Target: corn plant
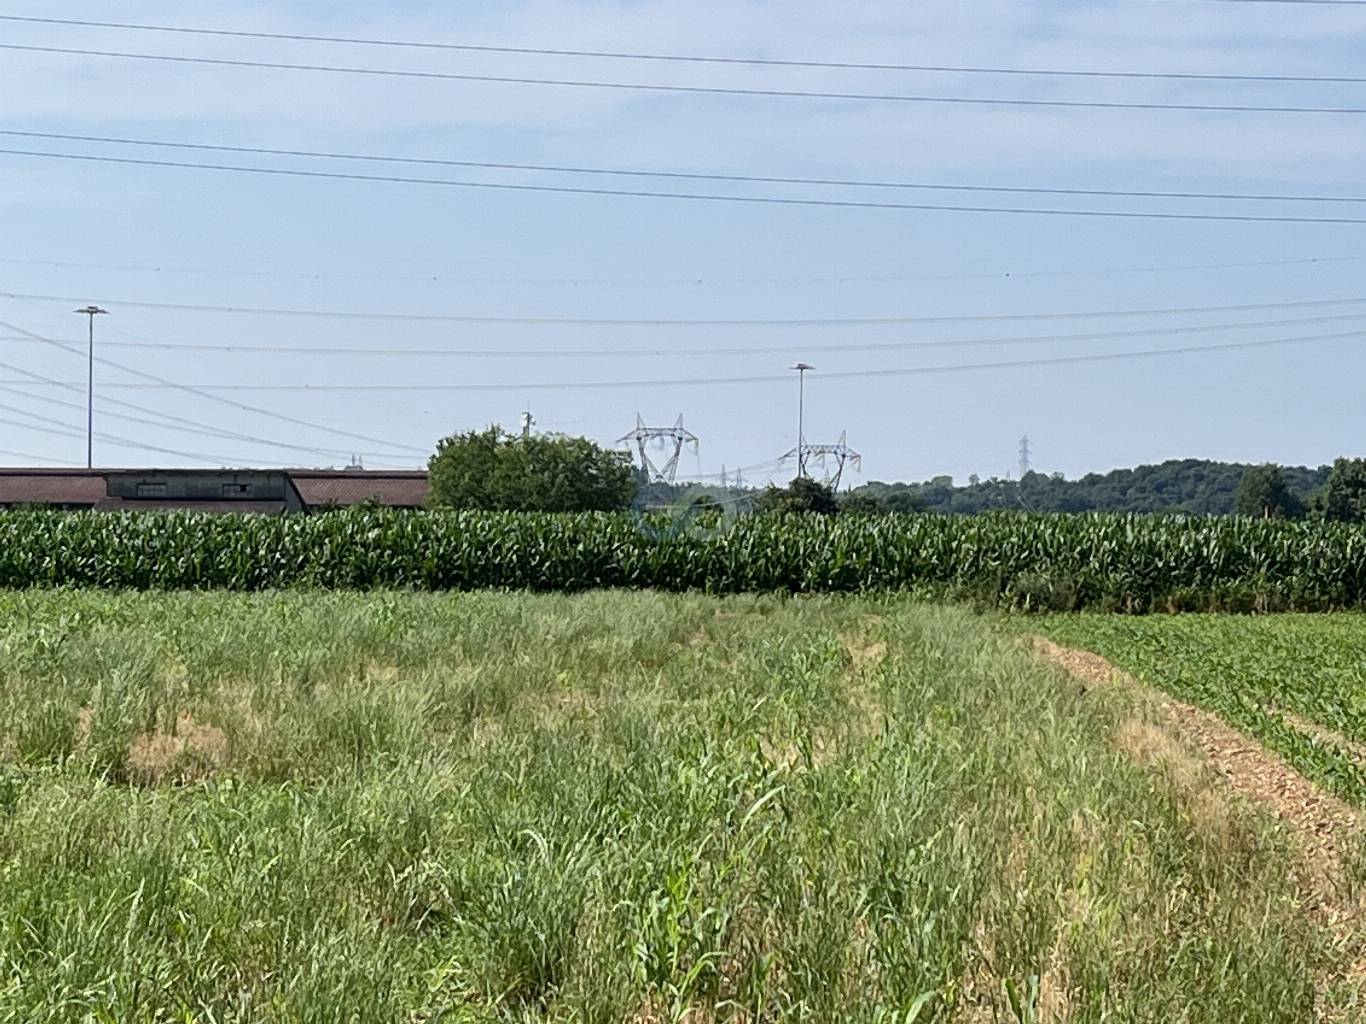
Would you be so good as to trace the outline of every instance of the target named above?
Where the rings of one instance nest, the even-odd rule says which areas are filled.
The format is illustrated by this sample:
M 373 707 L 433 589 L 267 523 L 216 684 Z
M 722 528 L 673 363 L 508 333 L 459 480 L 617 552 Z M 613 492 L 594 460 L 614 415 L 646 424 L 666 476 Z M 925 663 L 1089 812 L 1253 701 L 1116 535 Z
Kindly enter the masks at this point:
M 811 516 L 749 516 L 712 531 L 670 531 L 631 515 L 357 510 L 316 517 L 216 516 L 190 513 L 113 515 L 28 511 L 0 512 L 0 587 L 85 586 L 125 589 L 268 589 L 293 588 L 580 591 L 602 587 L 716 592 L 841 592 L 918 590 L 1026 609 L 1191 610 L 1319 609 L 1358 607 L 1366 597 L 1366 529 L 1348 525 L 1179 516 L 990 514 L 976 517 L 904 516 L 830 518 Z

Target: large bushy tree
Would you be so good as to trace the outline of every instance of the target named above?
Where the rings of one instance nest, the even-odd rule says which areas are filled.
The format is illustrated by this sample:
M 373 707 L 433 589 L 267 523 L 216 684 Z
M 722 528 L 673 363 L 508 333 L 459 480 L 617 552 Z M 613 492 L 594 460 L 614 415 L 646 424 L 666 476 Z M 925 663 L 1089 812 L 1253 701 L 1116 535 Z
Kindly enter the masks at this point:
M 608 450 L 586 438 L 551 434 L 513 435 L 494 425 L 487 429 L 454 435 L 440 441 L 429 465 L 432 504 L 440 508 L 559 512 L 620 510 L 630 507 L 638 483 L 627 454 Z
M 1355 459 L 1339 458 L 1335 462 L 1323 489 L 1315 498 L 1315 511 L 1326 520 L 1344 522 L 1366 522 L 1366 459 Z
M 1289 488 L 1280 467 L 1273 464 L 1250 467 L 1243 475 L 1236 493 L 1236 512 L 1241 515 L 1263 518 L 1294 518 L 1303 513 L 1303 503 Z
M 755 504 L 756 511 L 763 513 L 781 513 L 798 512 L 828 515 L 839 514 L 840 507 L 833 491 L 829 486 L 807 477 L 797 477 L 785 488 L 768 487 L 758 497 Z

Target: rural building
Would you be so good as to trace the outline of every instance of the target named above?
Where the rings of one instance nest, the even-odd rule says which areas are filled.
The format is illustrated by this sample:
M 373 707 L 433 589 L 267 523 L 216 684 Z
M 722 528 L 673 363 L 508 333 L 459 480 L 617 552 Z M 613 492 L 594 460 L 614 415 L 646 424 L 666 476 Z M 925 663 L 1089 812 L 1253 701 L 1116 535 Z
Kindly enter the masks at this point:
M 317 511 L 369 502 L 392 507 L 416 508 L 424 506 L 428 493 L 427 472 L 374 470 L 134 469 L 89 470 L 0 468 L 0 509 L 36 505 L 69 510 L 192 510 L 212 512 L 272 514 Z
M 428 476 L 426 470 L 408 471 L 347 470 L 291 470 L 289 475 L 306 508 L 320 508 L 330 506 L 348 506 L 365 502 L 372 502 L 394 507 L 418 508 L 425 506 L 429 493 Z

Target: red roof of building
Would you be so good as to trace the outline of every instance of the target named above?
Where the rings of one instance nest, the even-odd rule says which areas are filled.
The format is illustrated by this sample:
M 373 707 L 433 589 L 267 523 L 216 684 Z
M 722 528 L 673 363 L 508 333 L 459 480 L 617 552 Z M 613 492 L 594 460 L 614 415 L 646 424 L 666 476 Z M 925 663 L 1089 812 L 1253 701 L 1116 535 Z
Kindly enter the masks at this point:
M 39 504 L 94 505 L 106 497 L 106 482 L 103 473 L 84 470 L 43 469 L 0 469 L 0 504 Z
M 430 492 L 426 471 L 338 470 L 333 471 L 313 470 L 292 470 L 289 474 L 306 506 L 351 505 L 373 499 L 385 505 L 397 507 L 419 507 L 425 504 Z

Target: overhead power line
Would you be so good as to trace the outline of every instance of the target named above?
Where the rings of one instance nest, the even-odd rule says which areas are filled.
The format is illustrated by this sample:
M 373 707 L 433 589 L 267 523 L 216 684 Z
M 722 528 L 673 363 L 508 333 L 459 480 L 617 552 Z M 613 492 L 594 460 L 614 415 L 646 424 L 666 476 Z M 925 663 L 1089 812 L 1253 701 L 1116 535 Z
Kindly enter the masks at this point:
M 101 442 L 121 447 L 147 451 L 227 465 L 247 465 L 249 460 L 204 453 L 182 451 L 116 435 L 101 432 L 95 435 Z M 0 418 L 0 423 L 51 435 L 81 439 L 87 437 L 84 432 L 72 428 L 63 421 L 32 412 L 23 408 L 0 403 L 0 409 L 29 418 L 22 421 Z
M 323 449 L 196 425 L 193 421 L 150 410 L 142 410 L 149 415 L 138 415 L 117 412 L 102 407 L 109 405 L 139 409 L 143 407 L 116 399 L 97 397 L 102 417 L 128 422 L 223 440 L 236 440 L 257 445 L 334 458 L 354 454 L 360 454 L 382 458 L 394 458 L 383 453 L 358 452 L 346 452 L 336 449 Z M 85 411 L 86 404 L 48 397 L 43 400 L 45 404 Z M 21 397 L 32 397 L 24 389 L 11 385 L 0 385 L 0 390 Z M 0 367 L 14 372 L 28 372 L 11 364 L 0 363 Z M 49 383 L 61 385 L 57 380 Z
M 353 272 L 251 270 L 238 268 L 201 268 L 145 264 L 120 264 L 9 257 L 0 257 L 0 265 L 42 268 L 194 276 L 326 281 L 365 281 L 452 284 L 620 285 L 625 286 L 658 285 L 851 284 L 959 280 L 1004 280 L 1023 278 L 1149 274 L 1330 264 L 1366 261 L 1366 254 L 1195 263 L 1029 270 L 1011 270 L 965 273 L 763 277 L 723 277 L 706 274 L 678 277 L 514 277 L 458 276 L 450 274 L 374 274 Z
M 101 347 L 132 348 L 162 351 L 215 352 L 258 355 L 270 354 L 336 357 L 343 356 L 523 359 L 536 358 L 641 358 L 774 355 L 792 352 L 792 343 L 747 346 L 643 348 L 573 348 L 499 349 L 276 345 L 241 343 L 224 344 L 102 340 Z M 891 352 L 925 349 L 948 349 L 1058 343 L 1214 333 L 1366 320 L 1366 312 L 1302 318 L 1246 321 L 1122 330 L 1118 331 L 954 339 L 919 339 L 906 341 L 837 343 L 799 346 L 803 353 Z M 0 336 L 0 340 L 32 340 L 23 335 Z M 78 346 L 79 339 L 62 339 L 63 345 Z M 81 354 L 75 346 L 70 351 Z
M 1366 196 L 1356 196 L 1167 190 L 1107 189 L 1074 187 L 995 185 L 892 180 L 834 178 L 675 171 L 560 164 L 543 164 L 415 157 L 123 138 L 95 135 L 0 129 L 0 136 L 193 151 L 308 158 L 389 164 L 521 171 L 583 175 L 748 184 L 771 184 L 891 190 L 914 190 L 1124 198 L 1191 199 L 1243 201 L 1366 203 Z
M 293 425 L 322 431 L 337 436 L 381 445 L 420 456 L 424 458 L 431 454 L 429 450 L 414 446 L 341 429 L 286 414 L 273 409 L 244 404 L 231 399 L 226 399 L 199 388 L 174 382 L 125 365 L 104 360 L 105 364 L 121 369 L 125 372 L 222 405 L 226 405 Z M 365 454 L 388 458 L 393 457 L 385 453 L 361 452 Z M 119 334 L 144 340 L 121 329 L 115 329 Z
M 1136 308 L 1081 311 L 1076 310 L 1021 313 L 999 313 L 935 316 L 903 315 L 797 318 L 699 319 L 681 318 L 620 319 L 573 317 L 398 313 L 216 305 L 139 301 L 100 296 L 96 301 L 106 305 L 134 308 L 293 317 L 353 319 L 360 320 L 563 326 L 625 327 L 699 327 L 714 328 L 879 326 L 1014 321 L 1097 319 L 1168 315 L 1186 315 L 1329 307 L 1366 304 L 1366 297 L 1354 297 L 1224 305 Z M 0 291 L 0 298 L 64 303 L 90 301 L 87 297 Z M 0 320 L 0 326 L 14 328 Z
M 0 49 L 12 51 L 254 69 L 497 84 L 510 84 L 672 94 L 737 96 L 919 104 L 976 105 L 1040 108 L 1208 112 L 1355 115 L 1366 114 L 1366 107 L 1335 107 L 1308 105 L 1215 104 L 1138 101 L 1035 99 L 1012 97 L 983 97 L 704 86 L 437 72 L 276 62 L 2 43 Z
M 103 409 L 103 416 L 124 421 L 223 439 L 237 440 L 260 445 L 331 457 L 354 454 L 335 449 L 322 449 L 204 426 L 198 421 L 151 409 L 115 398 L 100 395 L 99 403 Z M 0 361 L 0 368 L 22 374 L 31 380 L 77 393 L 83 391 L 80 387 L 62 382 L 28 369 Z M 79 348 L 26 331 L 16 337 L 49 344 L 78 357 L 85 355 Z M 54 398 L 46 398 L 45 403 L 85 411 L 87 407 L 85 402 L 69 402 Z M 137 375 L 141 372 L 104 358 L 96 358 L 100 364 Z M 0 389 L 24 397 L 31 397 L 29 392 L 13 385 L 0 385 Z M 104 406 L 115 406 L 134 410 L 138 415 L 111 411 Z M 382 453 L 365 452 L 357 453 L 384 458 L 401 458 Z M 142 376 L 161 383 L 166 379 L 150 375 Z
M 11 15 L 0 15 L 0 21 L 75 27 L 89 27 L 169 34 L 298 42 L 309 42 L 427 50 L 674 63 L 818 69 L 1115 79 L 1337 83 L 1366 83 L 1366 78 L 1349 76 L 1128 71 L 922 64 L 783 58 L 763 58 L 588 49 L 575 49 L 403 40 L 367 37 L 255 31 Z M 1237 0 L 1237 2 L 1270 2 L 1356 3 L 1360 0 Z
M 735 467 L 727 472 L 687 474 L 680 474 L 676 477 L 676 481 L 684 484 L 715 480 L 719 480 L 724 476 L 733 477 L 738 474 L 761 473 L 765 470 L 778 470 L 786 460 L 780 456 L 751 465 Z
M 79 466 L 84 464 L 76 461 L 63 459 L 48 455 L 38 455 L 31 453 L 6 449 L 0 449 L 0 456 L 34 462 L 49 462 L 67 466 Z
M 855 201 L 669 192 L 452 180 L 187 162 L 4 148 L 0 148 L 2 154 L 70 161 L 246 173 L 301 178 L 439 186 L 539 193 L 605 196 L 805 207 L 995 214 L 1215 222 L 1329 224 L 1366 224 L 1366 217 L 1182 213 L 1051 208 L 1005 207 L 916 203 Z
M 368 393 L 559 391 L 710 386 L 777 383 L 790 381 L 790 375 L 762 374 L 758 375 L 604 381 L 558 381 L 507 383 L 334 384 L 195 384 L 196 389 L 207 391 L 262 391 L 269 392 Z M 1099 363 L 1181 355 L 1196 355 L 1251 349 L 1366 338 L 1366 331 L 1357 330 L 1326 334 L 1119 352 L 905 368 L 841 371 L 821 374 L 822 380 L 919 376 L 1076 364 Z M 190 385 L 115 383 L 104 386 L 132 390 L 156 390 L 168 387 L 186 388 Z
M 251 405 L 216 395 L 203 390 L 176 383 L 97 355 L 95 362 L 137 376 L 161 386 L 184 391 L 206 400 L 294 425 L 322 431 L 337 436 L 373 443 L 422 455 L 429 454 L 423 449 L 348 431 L 296 417 L 267 408 Z M 27 330 L 8 321 L 0 320 L 0 327 L 19 333 L 33 340 L 49 343 L 70 352 L 65 343 Z M 259 443 L 269 443 L 261 438 L 250 438 Z M 114 385 L 102 384 L 102 390 Z M 174 418 L 167 414 L 160 414 L 169 419 Z M 67 384 L 58 384 L 62 387 L 69 388 Z M 133 405 L 142 412 L 148 411 Z M 106 399 L 112 403 L 116 399 Z
M 81 390 L 79 386 L 66 383 L 28 369 L 5 362 L 0 362 L 0 368 L 24 375 L 27 385 L 35 382 L 77 393 Z M 121 413 L 105 411 L 104 416 L 127 421 L 145 423 L 166 429 L 169 424 L 142 417 L 134 417 Z M 83 413 L 88 409 L 86 403 L 70 402 L 50 397 L 43 400 L 45 404 L 74 408 Z M 24 398 L 32 398 L 32 393 L 13 384 L 0 385 L 0 389 Z M 101 405 L 110 404 L 142 410 L 142 407 L 117 399 L 101 398 Z M 60 343 L 51 343 L 76 355 L 82 354 L 76 349 L 68 349 Z M 45 341 L 35 335 L 28 334 L 18 336 L 33 340 Z M 155 413 L 170 422 L 178 419 L 167 414 Z M 49 419 L 49 423 L 60 423 Z M 181 423 L 192 423 L 181 419 Z M 201 429 L 199 433 L 209 433 Z

